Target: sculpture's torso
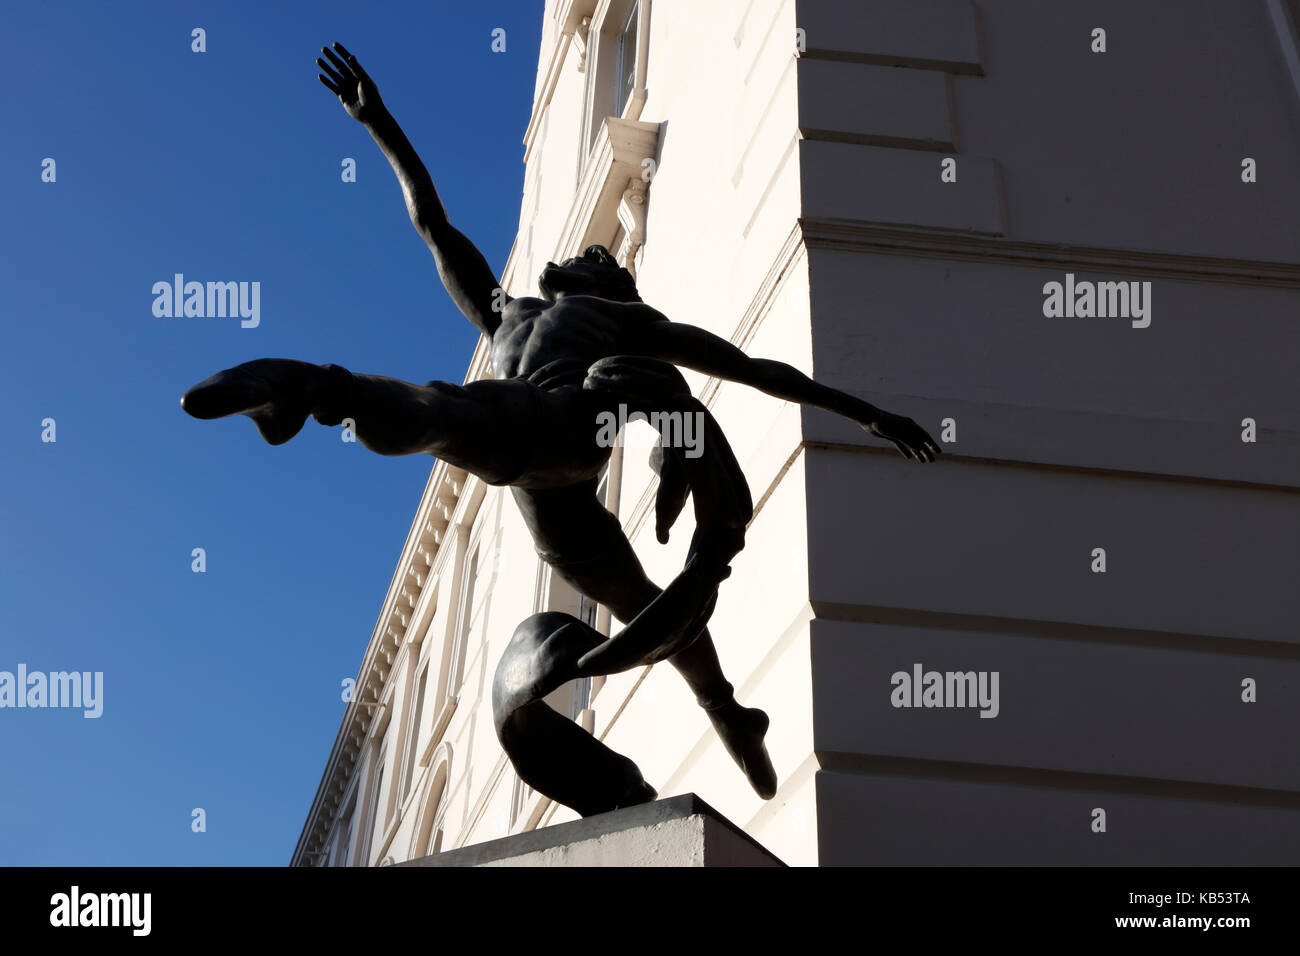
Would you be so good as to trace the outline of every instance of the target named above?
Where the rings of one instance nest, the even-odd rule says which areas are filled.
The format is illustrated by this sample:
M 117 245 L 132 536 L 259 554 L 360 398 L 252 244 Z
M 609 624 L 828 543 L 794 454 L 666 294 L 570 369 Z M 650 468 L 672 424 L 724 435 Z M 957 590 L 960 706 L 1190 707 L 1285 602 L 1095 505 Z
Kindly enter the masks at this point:
M 553 301 L 540 298 L 525 297 L 511 300 L 502 312 L 502 321 L 491 339 L 491 357 L 494 376 L 499 379 L 529 376 L 546 366 L 562 361 L 573 363 L 574 368 L 583 370 L 599 359 L 634 350 L 635 327 L 644 321 L 626 304 L 590 296 L 568 295 Z

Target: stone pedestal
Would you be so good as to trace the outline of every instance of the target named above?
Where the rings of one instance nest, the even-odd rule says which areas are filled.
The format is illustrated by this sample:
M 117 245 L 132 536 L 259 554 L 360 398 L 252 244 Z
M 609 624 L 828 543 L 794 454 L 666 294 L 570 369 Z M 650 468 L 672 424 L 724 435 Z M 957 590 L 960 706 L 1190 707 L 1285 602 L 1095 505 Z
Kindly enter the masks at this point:
M 611 866 L 712 867 L 718 866 L 771 867 L 785 866 L 780 860 L 695 795 L 686 794 L 408 861 L 402 866 Z

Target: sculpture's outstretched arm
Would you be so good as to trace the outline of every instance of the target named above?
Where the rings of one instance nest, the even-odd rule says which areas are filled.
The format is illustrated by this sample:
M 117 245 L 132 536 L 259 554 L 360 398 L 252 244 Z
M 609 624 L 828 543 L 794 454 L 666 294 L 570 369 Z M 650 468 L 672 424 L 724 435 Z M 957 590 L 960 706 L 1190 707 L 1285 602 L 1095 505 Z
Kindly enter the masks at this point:
M 816 382 L 786 363 L 749 356 L 726 340 L 698 327 L 670 321 L 648 306 L 635 302 L 625 307 L 643 313 L 644 323 L 638 323 L 637 344 L 642 354 L 753 387 L 778 398 L 829 410 L 857 422 L 873 434 L 892 442 L 906 458 L 932 462 L 940 451 L 928 433 L 911 419 L 889 413 L 849 394 Z
M 483 255 L 466 236 L 450 224 L 430 175 L 406 136 L 381 100 L 377 86 L 357 61 L 341 44 L 335 43 L 334 50 L 321 48 L 328 61 L 317 57 L 316 62 L 322 72 L 318 79 L 338 97 L 348 114 L 363 124 L 389 161 L 401 185 L 412 224 L 431 249 L 443 284 L 462 313 L 485 334 L 491 337 L 500 323 L 500 310 L 508 300 Z

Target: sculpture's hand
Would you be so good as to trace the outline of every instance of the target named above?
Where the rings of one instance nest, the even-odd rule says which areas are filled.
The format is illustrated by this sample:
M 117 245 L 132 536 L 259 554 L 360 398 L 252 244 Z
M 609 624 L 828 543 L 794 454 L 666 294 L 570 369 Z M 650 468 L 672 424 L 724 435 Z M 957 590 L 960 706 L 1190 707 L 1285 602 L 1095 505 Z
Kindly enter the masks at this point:
M 933 462 L 940 452 L 938 447 L 929 434 L 912 419 L 882 411 L 875 421 L 864 426 L 872 434 L 892 442 L 904 457 L 922 462 Z
M 333 44 L 335 52 L 322 46 L 322 52 L 330 62 L 317 57 L 316 62 L 322 72 L 318 77 L 322 84 L 337 96 L 349 115 L 358 121 L 367 122 L 384 109 L 377 86 L 360 65 L 356 58 L 341 43 Z

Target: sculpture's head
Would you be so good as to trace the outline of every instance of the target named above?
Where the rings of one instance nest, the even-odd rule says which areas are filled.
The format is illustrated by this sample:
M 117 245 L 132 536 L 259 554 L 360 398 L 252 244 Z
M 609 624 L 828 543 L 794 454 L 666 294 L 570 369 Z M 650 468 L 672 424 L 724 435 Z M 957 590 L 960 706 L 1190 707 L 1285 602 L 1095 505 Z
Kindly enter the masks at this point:
M 620 266 L 606 248 L 600 245 L 592 245 L 585 250 L 581 257 L 570 258 L 558 264 L 549 261 L 538 278 L 539 288 L 544 298 L 553 301 L 563 295 L 588 295 L 620 302 L 641 301 L 633 278 L 628 270 Z

